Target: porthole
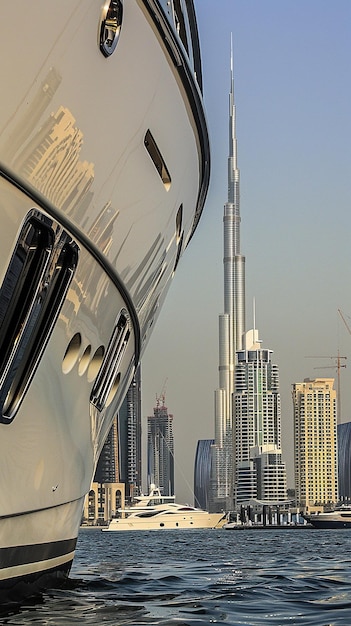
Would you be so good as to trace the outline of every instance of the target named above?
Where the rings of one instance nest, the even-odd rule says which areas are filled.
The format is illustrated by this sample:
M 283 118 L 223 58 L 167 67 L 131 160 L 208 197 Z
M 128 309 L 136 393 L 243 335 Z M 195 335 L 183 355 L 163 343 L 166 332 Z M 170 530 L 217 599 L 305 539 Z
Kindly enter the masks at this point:
M 82 376 L 86 371 L 90 362 L 91 348 L 89 344 L 84 351 L 83 355 L 82 356 L 79 361 L 78 368 L 78 372 L 79 376 Z
M 62 370 L 65 375 L 70 372 L 76 363 L 78 359 L 81 346 L 81 337 L 80 333 L 76 333 L 72 338 L 66 350 L 62 363 Z
M 102 363 L 104 355 L 104 347 L 100 346 L 95 352 L 90 362 L 88 369 L 87 377 L 89 382 L 90 382 L 94 381 L 98 373 Z

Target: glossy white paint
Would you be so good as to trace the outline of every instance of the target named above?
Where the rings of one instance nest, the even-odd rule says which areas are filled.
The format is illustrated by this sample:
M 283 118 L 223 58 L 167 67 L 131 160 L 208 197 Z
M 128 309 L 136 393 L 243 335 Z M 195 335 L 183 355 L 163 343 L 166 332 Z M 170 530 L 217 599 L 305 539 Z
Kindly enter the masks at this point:
M 63 2 L 55 19 L 44 2 L 38 1 L 31 19 L 31 25 L 20 38 L 16 35 L 17 27 L 11 6 L 2 7 L 2 21 L 8 25 L 0 41 L 0 58 L 6 58 L 11 50 L 11 65 L 0 64 L 0 82 L 6 95 L 0 113 L 0 154 L 2 163 L 33 186 L 69 218 L 106 256 L 127 284 L 142 323 L 142 336 L 148 333 L 150 300 L 155 303 L 170 279 L 176 257 L 175 216 L 179 206 L 183 205 L 184 242 L 190 237 L 200 181 L 199 141 L 191 109 L 176 71 L 140 1 L 125 2 L 123 24 L 116 52 L 106 60 L 97 46 L 97 30 L 100 12 L 100 2 Z M 144 138 L 148 128 L 152 132 L 172 178 L 170 189 L 166 190 L 144 146 Z M 145 307 L 145 297 L 140 280 L 145 284 L 162 273 L 160 283 Z M 96 223 L 98 219 L 108 229 L 104 234 Z M 46 154 L 38 155 L 45 145 Z
M 0 549 L 12 546 L 69 540 L 77 536 L 83 499 L 88 491 L 101 447 L 133 376 L 135 364 L 145 346 L 172 277 L 181 239 L 183 251 L 192 233 L 201 188 L 204 197 L 208 182 L 202 177 L 204 156 L 201 147 L 207 136 L 201 138 L 185 86 L 142 0 L 124 1 L 123 23 L 117 48 L 112 56 L 106 59 L 99 50 L 97 38 L 101 8 L 100 1 L 62 0 L 55 10 L 44 0 L 37 0 L 29 10 L 26 2 L 19 0 L 15 13 L 9 2 L 1 7 L 0 59 L 0 82 L 3 91 L 0 112 L 0 281 L 1 285 L 26 214 L 34 208 L 63 226 L 79 248 L 78 263 L 60 314 L 18 413 L 11 424 L 0 424 L 0 480 L 2 497 L 0 511 Z M 120 381 L 113 401 L 99 412 L 89 400 L 101 362 L 92 367 L 95 351 L 106 350 L 121 309 L 126 310 L 130 328 L 129 342 L 119 367 Z M 151 131 L 171 176 L 171 184 L 165 187 L 144 144 L 146 132 Z M 181 204 L 183 219 L 177 233 L 176 215 Z M 25 564 L 16 573 L 31 573 Z M 190 88 L 195 90 L 201 106 L 201 97 L 194 82 Z M 6 573 L 0 571 L 0 579 L 6 579 Z M 74 348 L 66 354 L 73 340 Z

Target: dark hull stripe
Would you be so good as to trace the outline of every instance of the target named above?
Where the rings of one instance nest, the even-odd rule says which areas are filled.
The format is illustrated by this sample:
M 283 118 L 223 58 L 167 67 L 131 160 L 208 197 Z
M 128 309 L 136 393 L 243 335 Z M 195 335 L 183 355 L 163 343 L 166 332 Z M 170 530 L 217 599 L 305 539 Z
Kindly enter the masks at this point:
M 72 539 L 48 543 L 0 548 L 0 567 L 1 569 L 23 565 L 53 559 L 74 552 L 77 540 L 76 538 Z
M 0 602 L 1 610 L 5 610 L 8 605 L 21 603 L 26 598 L 35 596 L 45 589 L 52 588 L 62 587 L 67 580 L 72 564 L 72 559 L 59 566 L 41 571 L 7 579 L 0 582 Z

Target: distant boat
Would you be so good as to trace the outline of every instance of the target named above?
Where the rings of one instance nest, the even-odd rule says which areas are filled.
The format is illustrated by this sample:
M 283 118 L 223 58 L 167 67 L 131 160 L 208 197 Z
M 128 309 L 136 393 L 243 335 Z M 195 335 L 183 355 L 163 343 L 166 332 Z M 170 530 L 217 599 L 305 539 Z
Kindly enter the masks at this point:
M 210 513 L 201 509 L 190 506 L 175 503 L 175 496 L 163 496 L 160 491 L 155 485 L 151 485 L 150 491 L 148 495 L 143 495 L 136 498 L 137 503 L 129 508 L 118 510 L 122 517 L 117 517 L 112 519 L 108 527 L 101 530 L 106 531 L 131 531 L 187 529 L 208 529 L 221 527 L 225 522 L 225 515 L 222 513 Z
M 331 511 L 308 514 L 304 515 L 304 519 L 308 522 L 312 524 L 315 528 L 326 529 L 351 528 L 351 505 L 342 505 L 337 507 Z

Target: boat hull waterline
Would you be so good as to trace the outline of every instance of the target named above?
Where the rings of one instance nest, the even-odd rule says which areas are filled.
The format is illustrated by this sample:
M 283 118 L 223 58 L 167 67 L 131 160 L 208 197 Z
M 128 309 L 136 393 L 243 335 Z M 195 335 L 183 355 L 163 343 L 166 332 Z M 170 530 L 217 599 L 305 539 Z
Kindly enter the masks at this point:
M 154 327 L 178 263 L 195 230 L 203 208 L 209 182 L 209 146 L 201 92 L 201 72 L 193 0 L 186 0 L 181 32 L 177 28 L 173 4 L 160 0 L 130 0 L 87 4 L 81 0 L 62 0 L 53 12 L 44 0 L 38 0 L 31 8 L 24 37 L 18 38 L 18 24 L 10 4 L 1 6 L 2 35 L 0 39 L 2 99 L 0 114 L 0 471 L 2 498 L 0 514 L 0 600 L 21 596 L 52 584 L 69 575 L 85 500 L 105 438 L 128 389 Z M 16 5 L 16 14 L 28 15 L 27 3 L 21 0 Z

